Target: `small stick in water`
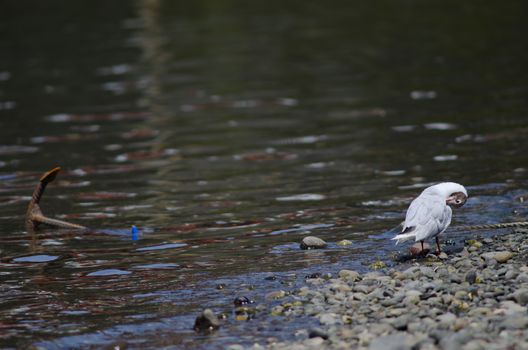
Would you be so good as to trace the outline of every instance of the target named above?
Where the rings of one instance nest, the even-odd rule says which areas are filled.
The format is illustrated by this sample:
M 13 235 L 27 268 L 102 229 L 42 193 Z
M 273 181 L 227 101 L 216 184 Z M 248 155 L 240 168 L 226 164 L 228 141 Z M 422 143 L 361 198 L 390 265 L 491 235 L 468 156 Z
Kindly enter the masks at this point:
M 52 182 L 60 171 L 60 167 L 56 167 L 42 175 L 34 191 L 26 213 L 26 225 L 29 230 L 35 230 L 39 224 L 45 224 L 56 227 L 74 229 L 83 229 L 87 227 L 51 218 L 44 216 L 40 207 L 40 201 L 48 183 Z

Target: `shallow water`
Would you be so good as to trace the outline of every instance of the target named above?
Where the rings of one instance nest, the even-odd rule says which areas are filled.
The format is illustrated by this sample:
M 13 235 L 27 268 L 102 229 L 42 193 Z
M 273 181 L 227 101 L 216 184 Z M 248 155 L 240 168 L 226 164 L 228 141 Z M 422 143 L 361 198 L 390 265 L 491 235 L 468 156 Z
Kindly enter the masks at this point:
M 250 322 L 236 321 L 232 314 L 234 296 L 248 296 L 259 304 L 268 292 L 303 284 L 306 274 L 336 272 L 341 268 L 364 270 L 378 258 L 389 263 L 396 250 L 384 232 L 399 223 L 410 200 L 427 184 L 449 179 L 467 185 L 471 197 L 465 207 L 455 213 L 454 225 L 526 220 L 528 108 L 525 62 L 528 58 L 524 3 L 511 1 L 481 7 L 453 2 L 382 2 L 377 5 L 343 1 L 328 8 L 320 4 L 270 2 L 249 8 L 242 2 L 145 2 L 114 2 L 98 7 L 76 3 L 49 2 L 29 8 L 10 1 L 0 13 L 0 37 L 3 47 L 0 64 L 0 347 L 26 347 L 32 343 L 46 348 L 97 347 L 115 345 L 220 348 L 232 343 L 265 343 L 268 337 L 287 339 L 308 323 L 279 324 L 265 312 Z M 91 227 L 84 231 L 45 229 L 29 235 L 23 225 L 26 206 L 39 175 L 57 165 L 64 169 L 48 188 L 42 204 L 45 214 Z M 229 314 L 225 327 L 213 336 L 196 335 L 191 329 L 196 315 L 204 306 Z M 327 250 L 302 252 L 297 243 L 308 233 L 329 241 Z M 139 227 L 139 239 L 132 240 L 131 225 Z M 340 239 L 352 240 L 351 246 L 337 246 Z M 449 237 L 459 242 L 475 233 Z

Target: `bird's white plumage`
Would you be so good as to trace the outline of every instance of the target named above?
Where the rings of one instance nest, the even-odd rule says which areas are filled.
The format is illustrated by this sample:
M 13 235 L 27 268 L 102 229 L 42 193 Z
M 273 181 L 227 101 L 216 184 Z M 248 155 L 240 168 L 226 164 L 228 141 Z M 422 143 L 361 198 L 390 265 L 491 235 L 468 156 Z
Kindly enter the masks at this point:
M 467 197 L 467 191 L 462 185 L 451 182 L 442 183 L 426 188 L 417 198 L 413 200 L 407 211 L 402 233 L 393 238 L 397 243 L 411 239 L 419 241 L 434 237 L 444 232 L 451 223 L 452 211 L 450 207 L 446 204 L 446 199 L 452 194 L 456 192 L 463 192 Z

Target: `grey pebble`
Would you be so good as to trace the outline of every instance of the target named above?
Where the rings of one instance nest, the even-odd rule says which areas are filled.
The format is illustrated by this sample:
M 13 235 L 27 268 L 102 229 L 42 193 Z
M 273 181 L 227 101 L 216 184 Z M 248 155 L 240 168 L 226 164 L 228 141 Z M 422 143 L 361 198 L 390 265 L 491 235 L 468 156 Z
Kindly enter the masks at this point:
M 376 338 L 370 343 L 369 350 L 409 350 L 413 348 L 419 341 L 413 336 L 407 333 L 400 332 L 389 335 Z
M 319 337 L 325 340 L 327 340 L 329 336 L 328 333 L 323 330 L 319 328 L 314 328 L 309 330 L 309 335 L 308 333 L 309 338 L 312 338 Z
M 528 303 L 528 288 L 523 288 L 518 290 L 513 293 L 513 296 L 517 303 L 521 305 L 527 305 Z
M 304 250 L 313 249 L 321 249 L 327 247 L 327 243 L 323 240 L 317 237 L 313 236 L 307 236 L 302 239 L 300 246 L 300 248 Z

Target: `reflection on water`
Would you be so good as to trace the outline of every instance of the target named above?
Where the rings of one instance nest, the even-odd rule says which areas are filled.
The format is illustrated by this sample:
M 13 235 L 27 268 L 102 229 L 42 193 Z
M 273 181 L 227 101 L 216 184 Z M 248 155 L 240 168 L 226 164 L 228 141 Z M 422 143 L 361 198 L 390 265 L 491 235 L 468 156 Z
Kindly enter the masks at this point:
M 146 0 L 135 3 L 116 1 L 98 7 L 87 4 L 54 2 L 29 8 L 10 1 L 0 13 L 0 38 L 7 49 L 0 56 L 0 285 L 1 346 L 41 345 L 50 348 L 125 344 L 136 346 L 220 347 L 233 342 L 252 344 L 256 338 L 246 337 L 259 329 L 257 340 L 292 337 L 295 323 L 274 327 L 265 312 L 252 321 L 241 323 L 232 317 L 215 337 L 198 336 L 191 329 L 195 314 L 204 307 L 231 314 L 234 296 L 245 296 L 264 304 L 266 293 L 304 284 L 304 276 L 347 268 L 363 270 L 378 256 L 390 263 L 394 247 L 383 232 L 399 223 L 410 200 L 426 185 L 448 179 L 466 184 L 471 195 L 467 205 L 454 216 L 457 223 L 471 224 L 526 219 L 527 83 L 523 72 L 527 56 L 523 2 L 479 6 L 444 2 L 426 7 L 417 2 L 371 4 L 345 1 L 335 5 L 272 2 L 247 8 L 240 2 L 197 1 L 186 5 L 168 1 Z M 85 231 L 45 229 L 31 235 L 23 230 L 24 212 L 39 174 L 59 164 L 64 169 L 43 198 L 42 205 L 45 214 L 91 227 Z M 298 243 L 308 233 L 326 239 L 330 247 L 319 251 L 301 251 Z M 336 241 L 349 238 L 351 246 L 337 246 Z M 140 228 L 135 241 L 131 226 Z

